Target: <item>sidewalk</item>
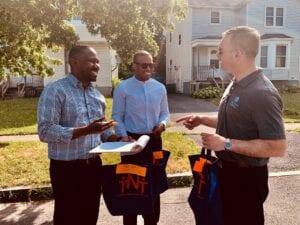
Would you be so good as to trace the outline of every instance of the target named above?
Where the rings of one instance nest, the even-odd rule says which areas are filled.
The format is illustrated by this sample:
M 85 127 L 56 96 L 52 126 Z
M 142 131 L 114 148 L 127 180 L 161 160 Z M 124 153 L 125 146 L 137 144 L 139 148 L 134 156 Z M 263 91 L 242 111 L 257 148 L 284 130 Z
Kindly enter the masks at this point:
M 269 181 L 270 193 L 264 205 L 265 209 L 265 225 L 281 225 L 285 224 L 290 225 L 300 225 L 300 205 L 299 207 L 300 197 L 299 193 L 300 185 L 300 175 L 295 176 L 271 177 Z M 39 202 L 20 203 L 0 204 L 0 224 L 3 225 L 52 225 L 53 207 L 53 201 L 37 201 Z M 161 195 L 161 213 L 159 225 L 195 225 L 193 214 L 188 204 L 187 199 L 191 189 L 189 186 L 185 188 L 178 188 L 170 189 Z M 115 225 L 122 224 L 122 217 L 118 216 L 111 216 L 106 208 L 102 197 L 101 201 L 100 212 L 97 225 Z M 139 215 L 138 220 L 138 225 L 142 225 L 144 223 Z

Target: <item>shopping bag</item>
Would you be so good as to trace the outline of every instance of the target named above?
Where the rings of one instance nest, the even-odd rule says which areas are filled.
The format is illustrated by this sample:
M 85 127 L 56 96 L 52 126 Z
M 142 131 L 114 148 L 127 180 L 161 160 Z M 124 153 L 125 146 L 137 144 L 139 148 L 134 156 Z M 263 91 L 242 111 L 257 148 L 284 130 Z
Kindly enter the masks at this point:
M 188 199 L 189 204 L 194 214 L 196 225 L 222 225 L 221 210 L 221 201 L 220 197 L 218 181 L 217 176 L 217 164 L 218 159 L 211 155 L 211 151 L 202 147 L 201 154 L 194 155 L 190 155 L 189 159 L 194 180 L 191 192 Z
M 105 203 L 109 212 L 113 215 L 120 215 L 143 214 L 149 214 L 153 213 L 154 209 L 153 184 L 151 173 L 151 167 L 143 165 L 129 164 L 120 163 L 115 165 L 104 165 L 102 172 L 102 190 Z

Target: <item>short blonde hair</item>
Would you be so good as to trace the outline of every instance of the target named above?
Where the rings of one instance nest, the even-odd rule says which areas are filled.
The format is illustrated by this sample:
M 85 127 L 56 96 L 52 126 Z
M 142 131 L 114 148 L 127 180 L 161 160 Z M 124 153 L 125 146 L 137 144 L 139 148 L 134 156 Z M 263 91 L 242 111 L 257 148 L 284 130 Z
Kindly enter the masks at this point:
M 251 27 L 245 26 L 238 26 L 230 29 L 224 32 L 223 31 L 222 37 L 228 36 L 230 38 L 230 42 L 234 48 L 242 50 L 248 57 L 252 57 L 255 58 L 258 53 L 259 49 L 260 41 L 260 33 L 255 29 Z

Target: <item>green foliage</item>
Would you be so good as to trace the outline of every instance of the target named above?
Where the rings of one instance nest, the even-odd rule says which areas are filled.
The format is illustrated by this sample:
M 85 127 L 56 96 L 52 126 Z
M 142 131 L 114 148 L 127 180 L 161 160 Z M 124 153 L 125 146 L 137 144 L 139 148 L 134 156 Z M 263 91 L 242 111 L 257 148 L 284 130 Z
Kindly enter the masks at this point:
M 115 88 L 122 80 L 117 77 L 112 77 L 112 88 Z
M 215 87 L 210 87 L 212 86 L 196 90 L 192 95 L 194 98 L 206 99 L 215 98 L 220 98 L 223 92 L 222 89 Z
M 106 39 L 112 48 L 116 49 L 122 60 L 124 63 L 129 64 L 133 55 L 137 50 L 142 49 L 149 51 L 154 56 L 156 56 L 159 50 L 159 45 L 155 39 L 155 38 L 163 33 L 164 29 L 173 30 L 173 24 L 170 19 L 175 15 L 179 19 L 184 18 L 187 7 L 187 0 L 128 0 L 124 1 L 116 0 L 79 0 L 82 12 L 83 20 L 87 25 L 89 31 L 95 34 L 101 33 Z
M 54 71 L 51 66 L 60 63 L 59 61 L 46 55 L 46 50 L 48 49 L 53 51 L 57 50 L 59 46 L 66 46 L 67 48 L 73 45 L 77 42 L 78 38 L 75 34 L 73 27 L 65 22 L 72 17 L 76 10 L 74 0 L 51 0 L 47 1 L 41 0 L 15 0 L 13 1 L 0 1 L 0 79 L 6 79 L 8 74 L 15 76 L 22 75 L 28 75 L 37 74 L 43 76 L 52 75 Z
M 127 64 L 123 62 L 119 65 L 119 77 L 122 79 L 126 79 L 132 76 L 133 72 L 132 71 L 132 66 Z

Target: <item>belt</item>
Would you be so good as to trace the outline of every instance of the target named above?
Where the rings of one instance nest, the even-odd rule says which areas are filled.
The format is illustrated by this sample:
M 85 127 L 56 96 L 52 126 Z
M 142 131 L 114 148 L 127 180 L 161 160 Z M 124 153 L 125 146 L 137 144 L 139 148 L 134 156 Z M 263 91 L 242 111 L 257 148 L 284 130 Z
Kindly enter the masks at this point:
M 51 159 L 52 162 L 56 164 L 65 165 L 91 165 L 95 164 L 99 162 L 101 163 L 101 158 L 99 157 L 91 157 L 93 158 L 84 159 L 68 160 L 70 161 L 61 160 L 57 160 Z

